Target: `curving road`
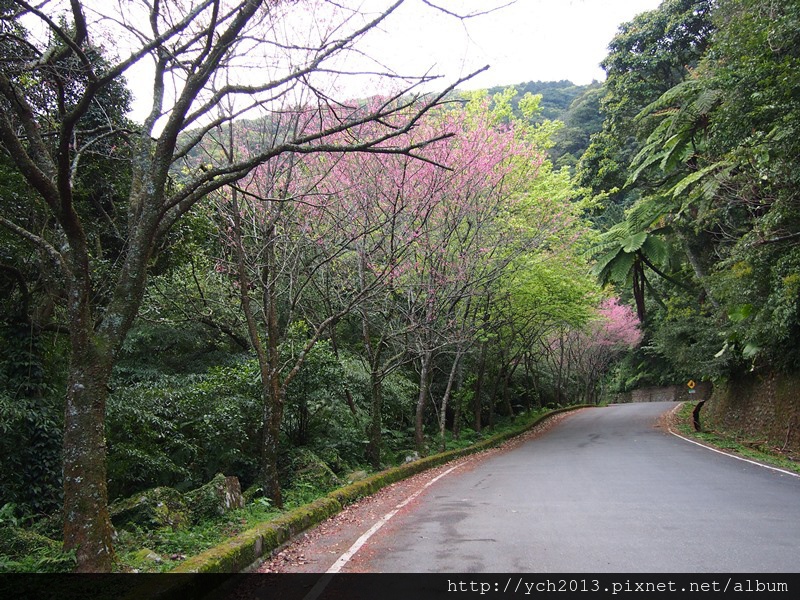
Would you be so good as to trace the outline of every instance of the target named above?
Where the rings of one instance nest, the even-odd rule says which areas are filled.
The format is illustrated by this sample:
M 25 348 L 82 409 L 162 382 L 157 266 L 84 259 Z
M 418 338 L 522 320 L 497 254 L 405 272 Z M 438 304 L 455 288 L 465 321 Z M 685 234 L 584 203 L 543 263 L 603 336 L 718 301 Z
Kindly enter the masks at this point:
M 676 406 L 670 403 L 620 405 L 579 411 L 548 432 L 510 452 L 494 456 L 471 467 L 461 467 L 437 481 L 393 517 L 343 566 L 343 571 L 378 572 L 598 572 L 800 572 L 800 478 L 767 469 L 710 451 L 668 434 L 656 426 L 659 416 Z

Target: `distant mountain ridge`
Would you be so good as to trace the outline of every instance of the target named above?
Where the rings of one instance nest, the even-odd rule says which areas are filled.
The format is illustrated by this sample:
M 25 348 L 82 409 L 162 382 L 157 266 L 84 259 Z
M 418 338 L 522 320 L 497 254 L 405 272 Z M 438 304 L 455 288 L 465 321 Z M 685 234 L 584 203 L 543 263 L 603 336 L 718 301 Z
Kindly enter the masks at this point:
M 574 167 L 578 160 L 588 147 L 591 135 L 601 129 L 603 120 L 600 110 L 600 101 L 604 94 L 603 83 L 596 82 L 586 85 L 576 85 L 567 80 L 546 82 L 534 81 L 493 87 L 488 89 L 489 94 L 493 95 L 511 87 L 515 88 L 517 93 L 514 99 L 515 110 L 520 98 L 528 93 L 541 95 L 541 112 L 534 121 L 555 120 L 564 122 L 564 126 L 554 137 L 554 146 L 547 152 L 556 167 Z

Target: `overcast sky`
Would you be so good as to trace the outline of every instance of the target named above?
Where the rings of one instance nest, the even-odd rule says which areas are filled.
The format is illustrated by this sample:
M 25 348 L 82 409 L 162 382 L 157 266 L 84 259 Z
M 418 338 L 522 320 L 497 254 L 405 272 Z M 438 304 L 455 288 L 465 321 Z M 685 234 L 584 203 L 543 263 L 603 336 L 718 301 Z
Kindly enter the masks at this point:
M 476 89 L 534 81 L 569 80 L 576 84 L 587 84 L 594 80 L 604 80 L 604 73 L 598 64 L 607 54 L 607 47 L 620 25 L 640 13 L 656 8 L 662 0 L 508 0 L 428 0 L 453 12 L 468 14 L 511 4 L 487 14 L 461 21 L 425 5 L 424 0 L 408 0 L 376 30 L 371 31 L 359 44 L 362 54 L 378 61 L 377 71 L 383 71 L 384 65 L 398 74 L 416 76 L 426 72 L 442 76 L 442 84 L 448 84 L 488 64 L 491 68 L 463 85 L 460 89 Z M 131 117 L 139 121 L 149 109 L 150 99 L 146 91 L 153 88 L 140 83 L 152 80 L 150 61 L 142 61 L 128 73 L 136 99 Z M 377 88 L 369 80 L 351 88 L 346 79 L 333 85 L 348 98 L 389 91 Z M 369 16 L 372 7 L 385 8 L 388 0 L 347 0 L 347 4 L 361 6 Z M 348 69 L 361 70 L 358 66 L 348 63 Z M 297 26 L 306 27 L 301 21 Z
M 567 79 L 579 85 L 605 79 L 599 63 L 607 54 L 607 46 L 621 23 L 631 20 L 635 15 L 658 7 L 662 0 L 518 0 L 512 5 L 492 13 L 461 22 L 424 6 L 420 0 L 411 0 L 402 6 L 389 20 L 379 42 L 372 41 L 394 66 L 399 56 L 412 72 L 432 66 L 449 80 L 489 64 L 492 68 L 465 87 L 478 88 L 532 81 L 551 81 Z M 486 6 L 502 6 L 505 0 L 431 0 L 450 9 L 461 6 L 460 13 L 474 11 Z

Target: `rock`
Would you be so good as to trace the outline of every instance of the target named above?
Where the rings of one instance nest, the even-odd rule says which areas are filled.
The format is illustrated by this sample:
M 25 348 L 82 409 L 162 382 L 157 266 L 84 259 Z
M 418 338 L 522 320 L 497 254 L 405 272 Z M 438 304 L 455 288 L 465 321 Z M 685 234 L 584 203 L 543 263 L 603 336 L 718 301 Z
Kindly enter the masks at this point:
M 175 530 L 186 526 L 189 520 L 186 502 L 180 492 L 172 488 L 166 487 L 159 487 L 141 492 L 124 500 L 116 502 L 109 508 L 112 523 L 115 527 L 124 529 L 133 525 L 148 530 L 156 530 L 167 526 Z
M 348 484 L 363 480 L 363 479 L 367 478 L 369 474 L 363 470 L 359 470 L 346 475 L 345 480 Z
M 0 555 L 16 557 L 23 557 L 41 551 L 56 551 L 61 548 L 61 543 L 29 530 L 22 529 L 10 524 L 2 524 L 0 527 Z
M 148 562 L 161 563 L 163 562 L 163 558 L 159 555 L 153 551 L 146 548 L 143 548 L 133 554 L 131 558 L 133 562 L 138 563 Z
M 410 463 L 418 460 L 421 458 L 419 453 L 415 451 L 405 457 L 404 462 L 406 463 Z
M 243 496 L 245 504 L 249 504 L 262 496 L 262 487 L 256 484 L 254 484 L 243 491 Z
M 313 452 L 307 449 L 301 449 L 294 462 L 294 468 L 293 485 L 300 483 L 311 486 L 315 489 L 322 490 L 331 490 L 341 485 L 340 480 L 325 462 L 317 455 Z
M 223 474 L 217 474 L 212 480 L 200 488 L 186 493 L 185 498 L 193 519 L 195 523 L 208 518 L 214 518 L 244 507 L 245 503 L 238 478 L 233 476 L 227 477 Z

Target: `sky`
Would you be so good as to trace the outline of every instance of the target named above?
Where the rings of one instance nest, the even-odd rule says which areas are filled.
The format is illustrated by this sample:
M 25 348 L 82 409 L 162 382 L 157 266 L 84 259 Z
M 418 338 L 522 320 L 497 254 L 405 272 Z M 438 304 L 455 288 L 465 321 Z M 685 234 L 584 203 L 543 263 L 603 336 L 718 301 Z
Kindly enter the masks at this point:
M 532 81 L 555 81 L 565 79 L 577 84 L 587 84 L 595 80 L 602 81 L 605 77 L 599 63 L 607 54 L 607 47 L 620 25 L 640 13 L 657 8 L 662 0 L 517 0 L 513 4 L 489 14 L 462 21 L 433 10 L 418 0 L 411 0 L 400 7 L 387 23 L 385 29 L 368 40 L 373 50 L 394 64 L 402 56 L 402 62 L 412 73 L 430 67 L 449 80 L 469 73 L 487 64 L 491 68 L 463 87 L 472 89 Z M 506 4 L 510 0 L 430 0 L 462 14 Z
M 605 76 L 599 64 L 607 54 L 607 47 L 620 25 L 640 13 L 657 8 L 662 0 L 426 0 L 461 15 L 498 9 L 469 19 L 459 19 L 427 6 L 425 0 L 406 0 L 378 29 L 370 31 L 359 43 L 360 51 L 378 63 L 380 72 L 385 67 L 401 75 L 417 76 L 427 72 L 441 76 L 441 82 L 446 85 L 487 65 L 490 69 L 458 87 L 465 90 L 504 86 L 533 81 L 569 80 L 578 85 L 604 80 Z M 362 82 L 351 88 L 348 78 L 333 84 L 334 96 L 357 97 L 390 91 L 374 88 L 374 82 Z M 150 102 L 149 94 L 137 91 L 152 89 L 148 86 L 132 85 L 135 99 L 131 117 L 140 121 L 147 112 Z M 153 75 L 145 60 L 128 72 L 129 81 L 142 82 L 149 81 Z M 344 0 L 348 6 L 361 6 L 368 17 L 371 9 L 384 9 L 389 0 Z M 309 27 L 308 14 L 297 23 L 285 24 L 288 29 Z M 442 89 L 442 84 L 428 90 Z

